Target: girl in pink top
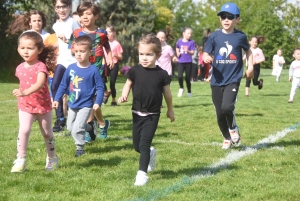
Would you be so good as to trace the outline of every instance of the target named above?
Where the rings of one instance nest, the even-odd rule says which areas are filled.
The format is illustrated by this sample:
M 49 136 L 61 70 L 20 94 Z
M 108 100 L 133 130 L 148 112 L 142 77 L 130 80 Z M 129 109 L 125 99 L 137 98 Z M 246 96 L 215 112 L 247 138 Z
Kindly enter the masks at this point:
M 161 55 L 155 64 L 157 65 L 168 72 L 168 74 L 171 78 L 172 74 L 172 65 L 171 60 L 173 60 L 173 62 L 177 62 L 177 58 L 174 54 L 174 52 L 171 46 L 166 44 L 167 39 L 167 35 L 166 31 L 162 30 L 160 30 L 159 32 L 158 30 L 156 37 L 160 40 L 162 49 L 162 51 Z
M 264 62 L 266 60 L 262 51 L 258 46 L 260 44 L 264 42 L 265 38 L 264 36 L 252 36 L 249 42 L 253 57 L 253 64 L 254 68 L 253 70 L 254 78 L 252 79 L 253 83 L 253 85 L 258 86 L 258 88 L 259 90 L 263 88 L 263 79 L 258 80 L 258 78 L 260 74 L 260 63 Z M 249 95 L 249 91 L 251 80 L 246 80 L 246 84 L 245 95 L 247 98 Z
M 36 32 L 25 32 L 19 36 L 18 43 L 18 51 L 20 55 L 25 61 L 18 66 L 17 65 L 16 74 L 20 81 L 20 87 L 13 90 L 13 95 L 18 98 L 19 120 L 19 131 L 17 145 L 17 158 L 14 162 L 11 172 L 23 172 L 26 168 L 26 152 L 31 129 L 35 116 L 39 124 L 40 129 L 45 141 L 47 154 L 46 161 L 46 170 L 52 170 L 58 163 L 58 159 L 55 153 L 55 142 L 51 127 L 52 123 L 52 106 L 47 83 L 48 71 L 54 69 L 56 64 L 55 59 L 56 56 L 54 47 L 50 46 L 45 48 L 44 46 L 42 37 Z
M 116 88 L 115 86 L 118 74 L 119 69 L 119 65 L 118 61 L 122 60 L 123 57 L 122 56 L 123 50 L 121 44 L 116 40 L 115 39 L 116 32 L 114 27 L 110 25 L 109 24 L 106 28 L 108 38 L 112 54 L 114 65 L 115 66 L 111 69 L 109 69 L 110 83 L 110 89 L 105 95 L 104 100 L 104 104 L 106 104 L 108 97 L 109 99 L 110 94 L 112 95 L 112 99 L 111 106 L 117 106 L 116 99 Z

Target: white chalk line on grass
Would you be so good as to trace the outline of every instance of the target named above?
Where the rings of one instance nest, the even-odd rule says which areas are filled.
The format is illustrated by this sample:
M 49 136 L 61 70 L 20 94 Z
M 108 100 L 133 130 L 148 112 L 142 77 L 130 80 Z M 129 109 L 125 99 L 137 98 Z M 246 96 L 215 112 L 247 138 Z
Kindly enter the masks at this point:
M 130 201 L 139 201 L 156 200 L 167 196 L 182 189 L 183 188 L 191 185 L 195 182 L 203 178 L 213 177 L 217 172 L 228 167 L 229 165 L 245 156 L 253 154 L 260 149 L 266 148 L 269 144 L 274 143 L 278 140 L 284 137 L 289 133 L 296 130 L 300 125 L 300 121 L 296 124 L 291 126 L 290 127 L 278 132 L 274 135 L 271 135 L 261 140 L 256 144 L 252 146 L 244 147 L 241 151 L 231 150 L 225 158 L 221 158 L 219 161 L 212 164 L 202 169 L 190 176 L 186 176 L 181 179 L 181 181 L 175 183 L 170 186 L 168 186 L 164 189 L 159 191 L 155 190 L 150 191 L 147 195 L 139 198 L 130 199 Z

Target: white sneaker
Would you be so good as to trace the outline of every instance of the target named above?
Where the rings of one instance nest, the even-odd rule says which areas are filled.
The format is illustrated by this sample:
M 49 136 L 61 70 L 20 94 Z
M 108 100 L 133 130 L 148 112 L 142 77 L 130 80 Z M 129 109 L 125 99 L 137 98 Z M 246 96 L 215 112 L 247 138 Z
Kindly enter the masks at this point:
M 188 93 L 188 95 L 187 93 L 188 97 L 192 97 L 192 93 Z
M 12 167 L 11 172 L 24 172 L 26 169 L 26 159 L 24 158 L 17 158 L 14 162 L 14 166 Z
M 231 138 L 231 140 L 234 144 L 238 144 L 240 140 L 240 137 L 238 128 L 236 125 L 235 129 L 231 130 L 230 128 L 229 130 Z
M 182 97 L 183 93 L 184 93 L 184 89 L 182 88 L 180 88 L 178 93 L 178 97 Z
M 134 185 L 135 186 L 142 186 L 148 183 L 148 178 L 147 173 L 144 172 L 140 170 L 137 172 L 136 179 Z
M 156 161 L 156 150 L 153 146 L 152 148 L 151 146 L 150 151 L 151 149 L 150 154 L 150 159 L 148 167 L 148 170 L 146 171 L 150 172 L 154 170 L 155 169 Z
M 222 149 L 227 150 L 227 149 L 231 148 L 231 140 L 228 140 L 224 139 L 222 147 Z
M 55 167 L 57 170 L 58 166 L 58 157 L 56 156 L 54 156 L 51 160 L 48 156 L 46 159 L 46 164 L 45 169 L 48 171 L 50 171 L 54 169 Z

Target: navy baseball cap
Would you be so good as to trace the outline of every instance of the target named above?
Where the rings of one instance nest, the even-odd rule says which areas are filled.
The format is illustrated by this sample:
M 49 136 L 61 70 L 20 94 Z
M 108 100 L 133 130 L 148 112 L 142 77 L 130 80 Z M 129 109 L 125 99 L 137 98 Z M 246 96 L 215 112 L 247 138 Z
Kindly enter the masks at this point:
M 238 7 L 235 3 L 230 2 L 225 4 L 221 7 L 221 11 L 220 12 L 219 11 L 217 15 L 218 17 L 221 13 L 225 12 L 235 15 L 240 15 L 240 11 Z

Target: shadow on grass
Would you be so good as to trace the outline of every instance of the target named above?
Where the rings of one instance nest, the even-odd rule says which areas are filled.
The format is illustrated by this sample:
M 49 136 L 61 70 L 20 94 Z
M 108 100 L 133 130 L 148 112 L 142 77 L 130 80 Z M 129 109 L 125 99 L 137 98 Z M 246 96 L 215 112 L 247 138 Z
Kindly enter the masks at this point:
M 188 177 L 197 176 L 202 176 L 204 177 L 216 174 L 226 169 L 227 170 L 234 170 L 238 169 L 238 166 L 234 165 L 232 165 L 224 164 L 224 167 L 220 166 L 216 167 L 217 168 L 212 167 L 208 167 L 203 164 L 203 167 L 198 167 L 181 169 L 176 171 L 170 170 L 164 170 L 151 173 L 152 174 L 154 175 L 157 174 L 161 175 L 162 179 L 170 179 L 183 176 L 190 176 Z
M 300 140 L 293 140 L 291 141 L 283 141 L 276 143 L 268 145 L 271 146 L 277 146 L 281 147 L 280 146 L 284 147 L 293 146 L 299 146 L 300 144 Z
M 261 113 L 245 114 L 247 113 L 238 113 L 234 115 L 239 116 L 263 116 L 263 114 Z
M 177 108 L 192 107 L 197 107 L 201 106 L 206 107 L 214 105 L 211 103 L 204 103 L 202 104 L 195 104 L 181 105 L 175 105 L 172 107 Z
M 161 133 L 157 133 L 156 132 L 155 137 L 161 137 L 166 138 L 167 137 L 178 136 L 178 133 L 168 132 L 165 132 Z
M 278 96 L 289 96 L 289 94 L 263 94 L 260 96 L 275 96 L 273 97 Z
M 108 145 L 109 146 L 98 148 L 100 147 L 94 146 L 89 146 L 89 147 L 85 149 L 87 153 L 99 153 L 100 156 L 103 153 L 110 153 L 116 151 L 120 151 L 126 149 L 133 149 L 133 145 L 131 140 L 128 140 L 128 143 L 118 146 L 114 146 Z
M 110 167 L 119 165 L 124 158 L 118 157 L 113 157 L 108 160 L 101 159 L 101 155 L 99 153 L 99 158 L 97 159 L 91 159 L 85 162 L 76 162 L 78 161 L 71 162 L 67 165 L 69 166 L 73 166 L 86 167 L 91 168 L 93 166 L 97 167 L 97 168 L 99 171 L 98 167 Z M 81 156 L 84 157 L 84 156 L 85 155 Z M 93 170 L 91 169 L 90 169 L 91 171 Z

